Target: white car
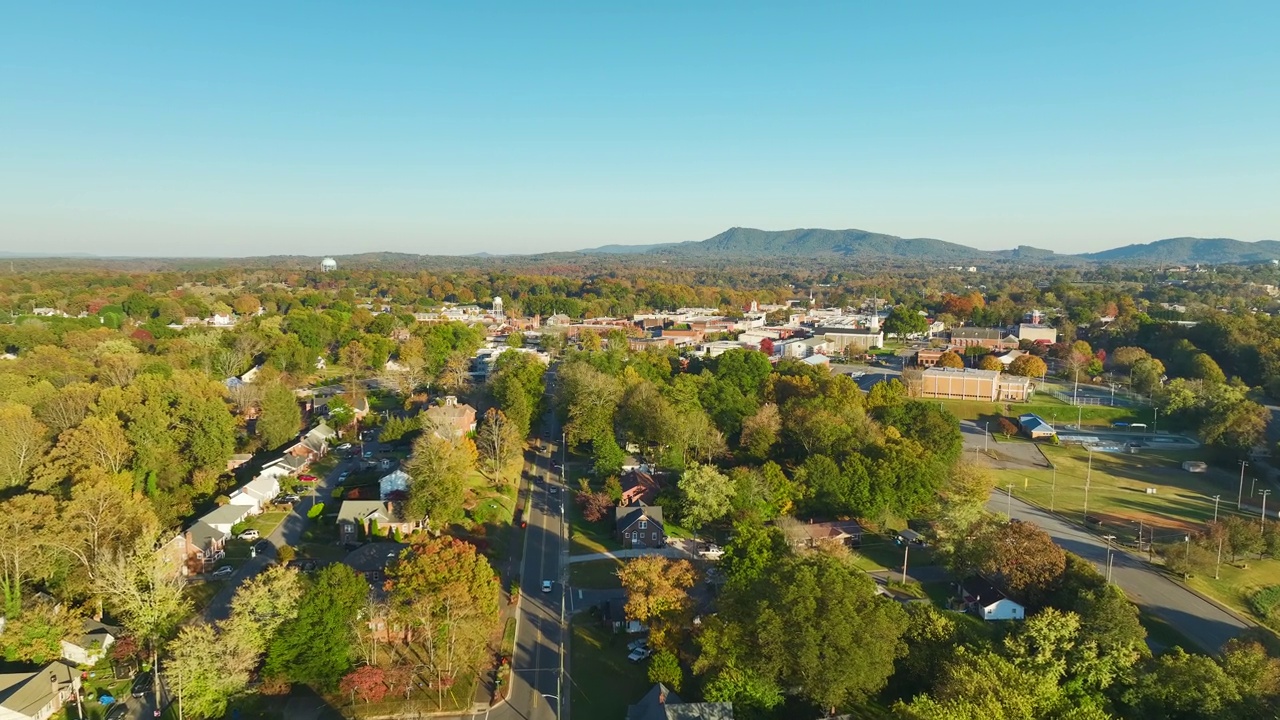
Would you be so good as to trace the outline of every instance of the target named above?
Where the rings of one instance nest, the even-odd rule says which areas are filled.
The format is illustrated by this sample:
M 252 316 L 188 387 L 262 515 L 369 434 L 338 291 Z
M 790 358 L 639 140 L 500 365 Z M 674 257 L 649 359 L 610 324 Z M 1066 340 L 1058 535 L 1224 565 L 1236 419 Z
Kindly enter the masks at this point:
M 642 647 L 634 650 L 628 655 L 627 659 L 632 662 L 639 662 L 648 658 L 652 654 L 652 650 L 647 647 Z
M 212 576 L 216 578 L 221 578 L 228 577 L 233 574 L 234 570 L 231 566 L 227 565 L 219 568 L 212 573 Z
M 543 580 L 541 588 L 542 592 L 547 593 L 551 592 L 552 588 L 552 580 Z
M 239 535 L 239 539 L 248 541 L 257 540 L 260 536 L 259 530 L 254 529 L 247 529 Z

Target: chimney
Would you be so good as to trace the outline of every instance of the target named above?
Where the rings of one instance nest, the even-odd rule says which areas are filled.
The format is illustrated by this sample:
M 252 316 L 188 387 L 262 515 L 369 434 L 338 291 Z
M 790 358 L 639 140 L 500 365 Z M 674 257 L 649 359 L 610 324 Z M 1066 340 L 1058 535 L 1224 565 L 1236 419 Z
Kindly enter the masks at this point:
M 667 697 L 667 691 L 665 685 L 659 685 L 658 703 L 665 706 Z
M 51 686 L 51 693 L 55 699 L 55 703 L 60 700 L 59 693 L 59 684 L 56 672 L 50 671 L 49 678 Z

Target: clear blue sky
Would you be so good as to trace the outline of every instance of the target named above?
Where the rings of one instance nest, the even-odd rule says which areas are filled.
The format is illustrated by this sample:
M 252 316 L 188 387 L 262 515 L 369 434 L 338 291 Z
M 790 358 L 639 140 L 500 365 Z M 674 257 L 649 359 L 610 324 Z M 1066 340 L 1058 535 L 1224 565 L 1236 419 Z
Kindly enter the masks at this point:
M 396 2 L 10 2 L 0 12 L 0 250 L 166 255 L 320 254 L 380 250 L 432 253 L 519 252 L 703 239 L 732 226 L 858 228 L 906 236 L 932 236 L 990 249 L 1029 244 L 1069 253 L 1181 235 L 1280 238 L 1280 2 L 800 2 L 474 3 Z

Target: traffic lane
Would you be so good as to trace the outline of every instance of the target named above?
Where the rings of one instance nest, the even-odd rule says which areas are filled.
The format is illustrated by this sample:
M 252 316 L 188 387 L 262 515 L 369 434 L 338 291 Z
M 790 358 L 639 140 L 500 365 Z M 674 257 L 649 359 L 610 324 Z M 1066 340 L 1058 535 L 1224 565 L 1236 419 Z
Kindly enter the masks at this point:
M 1216 651 L 1249 628 L 1247 624 L 1147 565 L 1139 558 L 1125 551 L 1114 551 L 1112 562 L 1112 579 L 1134 603 L 1145 608 L 1170 624 L 1206 650 Z M 1105 576 L 1107 559 L 1107 543 L 1091 534 L 1015 497 L 1011 501 L 1004 492 L 994 491 L 989 501 L 988 510 L 1002 514 L 1010 510 L 1013 519 L 1031 522 L 1047 532 L 1060 547 L 1087 560 Z

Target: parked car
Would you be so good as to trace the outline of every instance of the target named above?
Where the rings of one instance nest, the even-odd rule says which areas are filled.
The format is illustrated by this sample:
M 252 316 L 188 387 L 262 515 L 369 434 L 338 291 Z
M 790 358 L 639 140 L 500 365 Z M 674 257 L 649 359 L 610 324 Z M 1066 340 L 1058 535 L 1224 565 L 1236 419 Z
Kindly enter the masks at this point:
M 293 494 L 288 494 L 284 496 L 283 501 L 287 503 L 298 503 L 301 499 L 299 495 Z
M 338 479 L 339 482 L 343 482 L 350 476 L 351 472 L 348 470 L 344 470 L 339 474 Z
M 627 644 L 627 650 L 630 652 L 642 648 L 647 647 L 648 643 L 648 638 L 638 638 L 640 639 L 633 640 Z
M 266 553 L 271 547 L 270 541 L 265 540 L 261 540 L 254 546 L 256 552 L 260 555 Z
M 363 458 L 367 459 L 371 459 L 375 453 L 370 449 L 363 452 Z
M 632 662 L 639 662 L 648 658 L 652 654 L 652 650 L 647 647 L 642 647 L 634 650 L 628 655 L 627 659 Z
M 541 588 L 542 592 L 547 593 L 551 592 L 552 588 L 552 580 L 543 580 Z
M 312 483 L 317 481 L 318 479 L 316 476 L 308 474 L 304 474 L 299 476 L 299 481 L 306 483 Z
M 258 539 L 260 535 L 259 531 L 255 529 L 248 529 L 239 534 L 239 539 L 249 541 Z
M 337 450 L 342 451 L 346 451 L 351 449 L 352 447 L 351 443 L 344 443 L 337 446 Z
M 129 715 L 129 707 L 123 702 L 117 701 L 110 706 L 105 716 L 106 720 L 122 720 Z
M 215 570 L 212 574 L 213 577 L 218 578 L 223 578 L 228 577 L 234 573 L 234 568 L 228 565 L 224 565 Z
M 140 698 L 151 692 L 154 688 L 154 677 L 150 671 L 138 674 L 135 678 L 131 686 L 131 695 L 136 698 Z

